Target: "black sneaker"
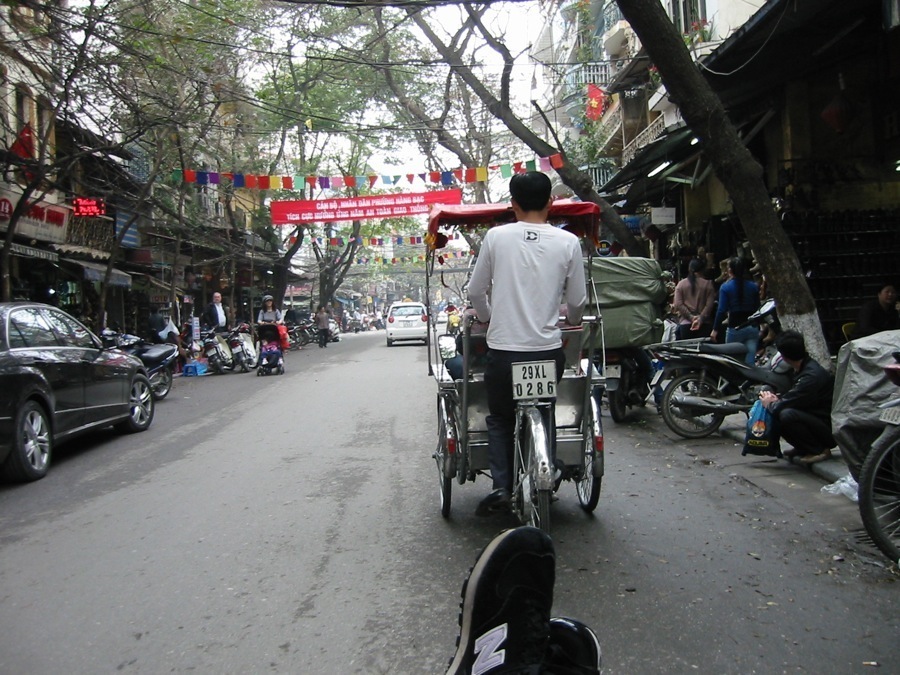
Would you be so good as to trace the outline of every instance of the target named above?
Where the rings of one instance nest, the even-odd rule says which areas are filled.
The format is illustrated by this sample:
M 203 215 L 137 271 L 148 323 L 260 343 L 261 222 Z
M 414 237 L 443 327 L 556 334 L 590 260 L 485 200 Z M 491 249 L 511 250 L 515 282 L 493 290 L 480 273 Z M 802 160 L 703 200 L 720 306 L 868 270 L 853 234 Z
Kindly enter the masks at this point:
M 493 539 L 481 553 L 463 586 L 460 619 L 460 635 L 457 641 L 457 651 L 450 664 L 447 675 L 470 675 L 512 673 L 540 673 L 549 638 L 549 623 L 555 577 L 555 555 L 552 541 L 547 534 L 534 527 L 521 527 L 505 531 Z
M 551 618 L 550 623 L 550 633 L 549 644 L 544 661 L 543 671 L 549 675 L 599 675 L 601 667 L 601 648 L 596 634 L 586 625 L 576 620 L 565 618 Z
M 489 493 L 479 504 L 475 511 L 476 516 L 484 517 L 499 512 L 509 512 L 511 504 L 511 495 L 510 491 L 504 488 L 498 488 Z

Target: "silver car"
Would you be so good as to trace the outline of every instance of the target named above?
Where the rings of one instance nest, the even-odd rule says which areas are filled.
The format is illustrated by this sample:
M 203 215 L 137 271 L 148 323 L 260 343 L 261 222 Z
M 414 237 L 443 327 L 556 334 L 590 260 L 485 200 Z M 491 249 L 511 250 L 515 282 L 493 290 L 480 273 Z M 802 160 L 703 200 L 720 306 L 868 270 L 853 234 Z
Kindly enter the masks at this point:
M 424 304 L 417 302 L 398 302 L 391 305 L 387 315 L 386 330 L 386 343 L 389 348 L 395 341 L 420 340 L 426 343 L 429 324 L 427 310 Z

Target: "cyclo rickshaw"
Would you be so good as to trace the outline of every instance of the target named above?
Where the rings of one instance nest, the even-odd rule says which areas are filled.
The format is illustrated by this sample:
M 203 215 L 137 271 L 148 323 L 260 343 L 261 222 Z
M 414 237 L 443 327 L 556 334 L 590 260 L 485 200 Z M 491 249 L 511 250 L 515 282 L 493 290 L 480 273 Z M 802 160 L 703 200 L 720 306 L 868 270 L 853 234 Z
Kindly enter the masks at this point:
M 561 479 L 574 482 L 581 507 L 590 514 L 597 506 L 604 472 L 603 434 L 598 397 L 593 392 L 604 380 L 592 366 L 597 335 L 602 349 L 602 322 L 600 317 L 585 316 L 581 326 L 568 326 L 561 322 L 566 363 L 561 379 L 556 383 L 554 362 L 538 362 L 551 365 L 552 374 L 530 364 L 513 364 L 513 388 L 517 406 L 512 509 L 521 522 L 550 531 L 549 505 Z M 462 485 L 488 472 L 487 396 L 484 381 L 484 355 L 486 351 L 486 325 L 475 322 L 470 315 L 464 319 L 459 336 L 436 335 L 434 325 L 429 342 L 429 373 L 437 383 L 437 446 L 433 456 L 437 466 L 442 516 L 449 518 L 453 480 Z M 426 292 L 430 303 L 434 276 L 444 275 L 443 265 L 449 240 L 461 230 L 471 231 L 515 221 L 509 204 L 435 205 L 428 218 Z M 596 204 L 569 200 L 555 200 L 549 212 L 548 221 L 581 237 L 588 260 L 597 248 L 600 210 Z M 556 430 L 556 466 L 551 461 L 549 424 Z M 585 265 L 589 289 L 591 264 Z M 447 369 L 451 359 L 456 359 L 456 367 Z M 462 356 L 461 373 L 459 367 L 459 352 Z M 553 414 L 552 400 L 557 400 Z

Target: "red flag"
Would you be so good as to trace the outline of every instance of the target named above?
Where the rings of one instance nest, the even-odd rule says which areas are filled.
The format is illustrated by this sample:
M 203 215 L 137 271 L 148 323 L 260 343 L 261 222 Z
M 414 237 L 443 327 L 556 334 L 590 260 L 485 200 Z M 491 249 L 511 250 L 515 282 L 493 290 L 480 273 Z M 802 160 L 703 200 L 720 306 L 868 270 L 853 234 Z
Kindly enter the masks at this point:
M 593 121 L 599 120 L 603 113 L 604 105 L 604 93 L 601 88 L 594 84 L 588 84 L 586 116 L 588 120 Z
M 476 182 L 476 168 L 465 168 L 465 182 L 469 183 Z
M 292 190 L 294 186 L 293 181 L 293 176 L 282 176 L 282 189 Z
M 34 141 L 33 132 L 29 124 L 25 124 L 19 133 L 16 139 L 9 149 L 9 152 L 16 155 L 21 158 L 29 160 L 34 159 Z
M 561 168 L 564 163 L 562 156 L 559 152 L 555 154 L 550 156 L 549 158 L 551 166 L 555 169 Z

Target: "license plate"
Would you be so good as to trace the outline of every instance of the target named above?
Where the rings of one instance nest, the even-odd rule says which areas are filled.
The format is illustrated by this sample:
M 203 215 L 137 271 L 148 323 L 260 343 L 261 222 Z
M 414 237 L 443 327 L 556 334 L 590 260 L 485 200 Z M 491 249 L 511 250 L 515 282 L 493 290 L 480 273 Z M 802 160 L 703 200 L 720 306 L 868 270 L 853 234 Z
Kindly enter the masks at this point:
M 543 361 L 512 363 L 513 398 L 517 400 L 528 399 L 552 398 L 556 396 L 556 365 L 553 360 Z
M 606 371 L 605 376 L 608 378 L 617 378 L 617 379 L 621 377 L 621 365 L 606 365 Z
M 895 425 L 900 425 L 900 406 L 896 406 L 891 408 L 886 409 L 881 412 L 879 419 L 884 422 Z

